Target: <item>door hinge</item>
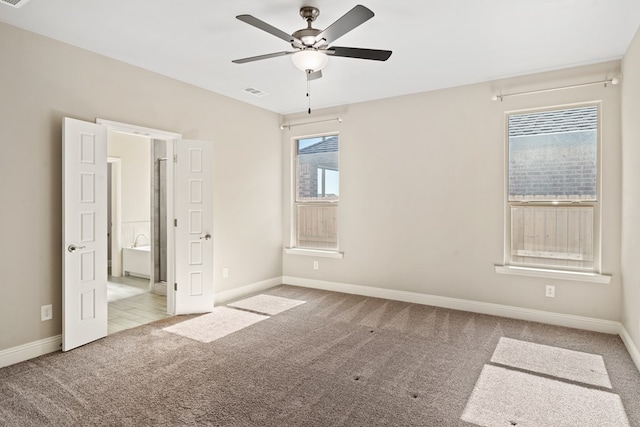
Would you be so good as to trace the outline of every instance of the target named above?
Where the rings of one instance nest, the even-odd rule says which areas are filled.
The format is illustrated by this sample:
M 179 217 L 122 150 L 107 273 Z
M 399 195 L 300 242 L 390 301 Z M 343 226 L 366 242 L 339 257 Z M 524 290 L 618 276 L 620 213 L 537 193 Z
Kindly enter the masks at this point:
M 174 219 L 174 227 L 177 227 L 178 222 L 177 219 Z
M 174 163 L 177 163 L 178 161 L 178 155 L 176 154 L 174 154 Z
M 174 283 L 174 291 L 177 291 L 177 283 Z

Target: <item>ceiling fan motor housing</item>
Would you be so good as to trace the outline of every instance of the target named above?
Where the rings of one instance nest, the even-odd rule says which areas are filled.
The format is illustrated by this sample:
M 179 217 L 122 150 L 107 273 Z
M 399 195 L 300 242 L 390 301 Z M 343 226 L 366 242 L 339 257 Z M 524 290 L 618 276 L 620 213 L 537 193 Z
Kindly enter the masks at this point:
M 293 37 L 299 40 L 303 43 L 305 47 L 311 47 L 315 45 L 316 41 L 316 36 L 321 33 L 321 30 L 316 29 L 312 28 L 307 28 L 296 31 L 292 35 Z M 292 44 L 293 47 L 296 47 L 296 44 Z
M 313 47 L 316 43 L 316 36 L 322 32 L 321 30 L 312 28 L 311 24 L 319 15 L 319 11 L 316 7 L 306 6 L 300 9 L 300 14 L 307 23 L 307 28 L 301 29 L 293 33 L 292 36 L 297 39 L 301 41 L 305 47 Z M 293 47 L 298 47 L 295 43 L 291 43 Z

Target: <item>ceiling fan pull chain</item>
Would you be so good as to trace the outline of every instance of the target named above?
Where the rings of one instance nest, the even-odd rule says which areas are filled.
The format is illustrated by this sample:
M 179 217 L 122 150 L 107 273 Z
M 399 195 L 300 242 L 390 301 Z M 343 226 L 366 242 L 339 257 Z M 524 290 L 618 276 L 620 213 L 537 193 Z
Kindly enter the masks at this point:
M 311 100 L 310 91 L 311 93 L 310 87 L 311 89 L 310 83 L 311 85 L 310 80 L 307 79 L 307 89 L 308 107 L 308 114 L 311 114 Z M 310 74 L 311 72 L 311 70 L 307 70 L 307 73 Z

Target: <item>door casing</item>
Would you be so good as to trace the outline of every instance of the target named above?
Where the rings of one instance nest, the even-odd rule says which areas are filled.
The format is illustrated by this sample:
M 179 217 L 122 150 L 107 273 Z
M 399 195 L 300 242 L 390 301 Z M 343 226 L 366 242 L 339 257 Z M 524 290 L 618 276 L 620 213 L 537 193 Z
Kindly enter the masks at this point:
M 182 139 L 182 135 L 177 133 L 165 131 L 97 118 L 96 123 L 105 126 L 110 131 L 114 131 L 149 137 L 150 141 L 154 139 L 167 141 L 166 147 L 167 151 L 167 158 L 172 159 L 174 155 L 174 142 L 178 140 Z M 174 192 L 173 185 L 167 185 L 167 231 L 173 228 L 173 219 Z M 168 288 L 167 291 L 167 314 L 172 315 L 176 314 L 175 293 Z M 167 259 L 171 260 L 175 259 L 175 241 L 173 233 L 168 233 L 167 240 Z M 175 283 L 175 274 L 173 262 L 168 262 L 167 269 L 167 283 Z M 173 182 L 173 162 L 167 162 L 167 174 L 166 178 L 168 183 Z M 118 235 L 117 239 L 121 239 Z M 118 234 L 121 231 L 117 230 Z

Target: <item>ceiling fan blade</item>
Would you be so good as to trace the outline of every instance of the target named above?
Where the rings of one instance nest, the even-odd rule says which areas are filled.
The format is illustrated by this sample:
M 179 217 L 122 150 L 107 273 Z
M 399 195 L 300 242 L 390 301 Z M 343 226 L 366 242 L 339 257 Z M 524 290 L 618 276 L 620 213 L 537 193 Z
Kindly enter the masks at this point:
M 308 81 L 316 80 L 322 77 L 322 72 L 321 70 L 315 71 L 309 71 L 311 70 L 307 71 L 307 81 Z
M 247 14 L 245 14 L 236 16 L 237 19 L 273 35 L 289 43 L 297 42 L 302 43 L 300 40 L 269 24 L 259 19 Z
M 361 48 L 343 47 L 339 47 L 333 46 L 326 50 L 326 53 L 330 54 L 334 56 L 355 58 L 372 60 L 385 61 L 392 55 L 392 51 L 387 50 L 369 49 Z
M 324 44 L 329 44 L 353 29 L 362 24 L 373 17 L 374 13 L 369 9 L 361 5 L 357 5 L 352 9 L 332 24 L 322 32 L 316 36 L 316 44 L 324 39 Z
M 237 64 L 241 64 L 245 63 L 250 62 L 266 59 L 292 54 L 298 52 L 296 51 L 281 51 L 283 52 L 279 52 L 261 55 L 233 60 L 232 62 Z

